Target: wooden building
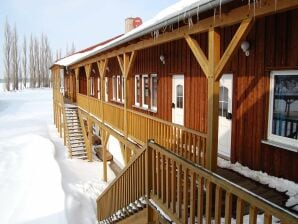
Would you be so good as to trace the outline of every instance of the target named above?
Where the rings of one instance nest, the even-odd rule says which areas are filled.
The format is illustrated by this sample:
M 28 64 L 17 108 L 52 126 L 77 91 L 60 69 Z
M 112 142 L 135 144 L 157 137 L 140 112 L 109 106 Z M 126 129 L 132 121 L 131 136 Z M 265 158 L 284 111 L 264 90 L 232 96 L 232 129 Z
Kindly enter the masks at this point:
M 229 204 L 231 194 L 237 197 L 237 224 L 243 219 L 243 202 L 250 204 L 249 213 L 253 224 L 258 209 L 265 212 L 264 223 L 271 223 L 272 214 L 285 222 L 293 223 L 298 220 L 273 207 L 215 176 L 218 156 L 231 161 L 240 163 L 254 170 L 260 170 L 274 176 L 282 177 L 298 183 L 298 28 L 298 0 L 226 1 L 207 1 L 201 0 L 184 6 L 182 10 L 175 10 L 153 19 L 151 25 L 144 24 L 130 32 L 84 50 L 57 62 L 52 67 L 54 95 L 54 119 L 60 133 L 64 132 L 65 143 L 68 142 L 63 96 L 77 105 L 81 122 L 83 128 L 88 157 L 91 161 L 92 135 L 92 127 L 95 123 L 99 128 L 103 150 L 104 174 L 106 179 L 106 144 L 110 135 L 119 140 L 121 146 L 119 150 L 125 159 L 127 166 L 117 178 L 98 200 L 98 220 L 107 222 L 116 219 L 116 212 L 143 196 L 146 195 L 177 223 L 194 222 L 195 218 L 199 220 L 204 216 L 208 224 L 213 217 L 218 223 L 221 216 L 221 196 L 224 191 L 226 203 L 224 213 L 226 223 L 230 223 L 231 215 Z M 149 209 L 138 213 L 141 221 L 156 220 L 156 214 Z M 109 207 L 102 207 L 102 199 L 116 199 Z M 199 197 L 206 193 L 205 201 Z M 135 183 L 137 189 L 130 189 Z

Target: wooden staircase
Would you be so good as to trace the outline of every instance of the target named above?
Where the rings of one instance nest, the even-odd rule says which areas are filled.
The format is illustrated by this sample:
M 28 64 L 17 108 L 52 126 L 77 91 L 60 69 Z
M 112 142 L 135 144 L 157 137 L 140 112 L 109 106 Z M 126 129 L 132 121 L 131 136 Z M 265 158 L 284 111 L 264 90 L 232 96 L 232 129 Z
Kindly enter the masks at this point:
M 280 223 L 298 223 L 298 216 L 283 208 L 266 200 L 242 187 L 231 182 L 215 173 L 213 173 L 198 165 L 168 150 L 153 142 L 148 142 L 147 146 L 135 157 L 121 173 L 97 199 L 97 216 L 99 223 L 103 224 L 114 223 L 190 223 L 231 223 L 233 218 L 238 223 L 243 223 L 245 215 L 249 217 L 249 223 L 254 224 L 260 221 L 258 215 L 262 215 L 262 223 L 270 224 L 274 217 L 280 220 Z
M 68 136 L 67 134 L 67 139 L 69 150 L 69 156 L 70 158 L 87 159 L 87 154 L 86 147 L 83 134 L 82 129 L 78 115 L 78 110 L 76 106 L 69 106 L 65 105 L 65 118 L 66 123 L 65 127 L 67 130 Z

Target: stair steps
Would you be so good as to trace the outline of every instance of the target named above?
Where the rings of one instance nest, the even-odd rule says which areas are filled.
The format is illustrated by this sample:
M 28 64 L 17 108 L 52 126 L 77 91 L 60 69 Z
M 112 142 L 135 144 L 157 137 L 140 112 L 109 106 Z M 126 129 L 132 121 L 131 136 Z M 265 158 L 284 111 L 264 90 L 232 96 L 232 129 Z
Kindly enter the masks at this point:
M 79 159 L 86 160 L 87 158 L 86 146 L 84 140 L 83 134 L 78 115 L 78 111 L 77 107 L 65 107 L 66 124 L 68 132 L 68 142 L 70 147 L 69 152 L 71 157 Z

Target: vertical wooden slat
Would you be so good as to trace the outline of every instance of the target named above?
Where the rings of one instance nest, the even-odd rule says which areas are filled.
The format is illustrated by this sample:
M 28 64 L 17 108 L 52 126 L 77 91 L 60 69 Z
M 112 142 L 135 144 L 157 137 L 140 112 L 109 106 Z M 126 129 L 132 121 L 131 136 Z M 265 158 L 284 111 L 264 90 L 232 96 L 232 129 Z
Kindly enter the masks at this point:
M 257 216 L 257 208 L 254 206 L 250 206 L 249 213 L 249 224 L 256 224 Z
M 232 213 L 232 195 L 231 193 L 227 191 L 225 197 L 225 222 L 226 224 L 230 224 L 231 223 Z
M 196 176 L 195 172 L 191 172 L 190 181 L 190 217 L 189 215 L 190 220 L 189 220 L 191 224 L 194 224 L 195 222 L 195 203 L 196 197 L 195 199 L 196 191 Z
M 213 184 L 208 180 L 206 180 L 206 224 L 211 224 L 212 212 L 212 196 Z
M 272 215 L 268 214 L 270 213 L 265 212 L 264 217 L 264 224 L 271 224 L 272 222 Z
M 197 208 L 197 215 L 198 223 L 202 223 L 203 219 L 203 210 L 204 202 L 203 204 L 204 200 L 204 181 L 203 177 L 199 176 L 198 179 L 198 195 L 197 199 L 198 203 Z
M 220 224 L 221 222 L 221 214 L 222 198 L 222 190 L 217 184 L 216 188 L 215 201 L 215 222 L 216 224 Z
M 189 196 L 188 192 L 189 194 L 188 190 L 189 192 L 188 183 L 188 169 L 186 169 L 188 168 L 184 169 L 184 174 L 183 193 L 184 203 L 183 201 L 184 205 L 183 218 L 184 223 L 187 223 L 188 221 L 188 205 L 189 201 L 188 194 Z
M 177 212 L 176 211 L 176 204 L 177 192 L 176 183 L 177 185 L 176 176 L 177 175 L 176 168 L 176 164 L 174 160 L 172 162 L 172 173 L 171 177 L 172 193 L 171 191 L 172 195 L 171 197 L 172 201 L 171 208 L 173 213 Z
M 182 216 L 181 212 L 182 212 L 181 208 L 182 202 L 182 193 L 181 191 L 182 185 L 181 181 L 182 177 L 182 169 L 181 165 L 177 163 L 178 170 L 177 181 L 177 187 L 178 193 L 177 191 L 178 202 L 177 207 L 178 205 L 178 218 L 181 218 Z
M 157 156 L 156 160 L 157 164 L 157 171 L 156 169 L 157 175 L 157 196 L 160 197 L 161 195 L 160 183 L 161 181 L 160 165 L 160 154 L 161 153 L 157 152 Z
M 170 200 L 171 192 L 170 177 L 170 171 L 171 173 L 170 167 L 171 169 L 170 163 L 170 159 L 168 158 L 166 158 L 166 204 L 167 208 L 170 208 Z
M 236 220 L 237 224 L 242 224 L 243 222 L 243 211 L 244 203 L 242 199 L 238 197 L 237 200 L 236 215 Z

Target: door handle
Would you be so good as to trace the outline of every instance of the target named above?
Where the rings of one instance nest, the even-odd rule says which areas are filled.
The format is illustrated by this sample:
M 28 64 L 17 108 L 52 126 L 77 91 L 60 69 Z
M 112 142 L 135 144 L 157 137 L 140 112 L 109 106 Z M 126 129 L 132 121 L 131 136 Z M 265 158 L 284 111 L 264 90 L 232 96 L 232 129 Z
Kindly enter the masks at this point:
M 226 119 L 231 120 L 232 120 L 232 113 L 230 113 L 228 112 L 226 116 Z
M 175 103 L 172 103 L 172 108 L 175 108 Z

